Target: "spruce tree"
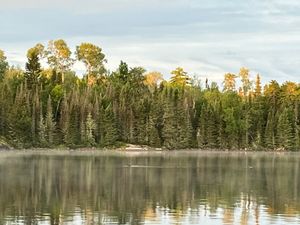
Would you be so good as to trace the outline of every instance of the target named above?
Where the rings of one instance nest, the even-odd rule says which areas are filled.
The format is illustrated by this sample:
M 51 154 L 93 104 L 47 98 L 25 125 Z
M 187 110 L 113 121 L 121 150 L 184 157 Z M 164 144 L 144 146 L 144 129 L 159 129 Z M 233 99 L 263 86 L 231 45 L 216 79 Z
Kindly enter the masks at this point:
M 41 71 L 41 66 L 39 60 L 39 54 L 40 56 L 39 48 L 38 50 L 35 46 L 34 48 L 29 49 L 27 55 L 28 61 L 25 66 L 26 70 L 25 77 L 29 89 L 35 89 L 40 77 Z
M 168 149 L 173 149 L 177 147 L 178 146 L 177 139 L 178 134 L 177 131 L 177 123 L 175 115 L 175 110 L 174 106 L 170 101 L 166 100 L 164 103 L 164 107 L 163 121 L 162 134 L 163 142 L 163 146 L 167 148 Z
M 291 116 L 291 111 L 287 108 L 285 108 L 279 117 L 277 127 L 277 137 L 276 135 L 277 146 L 285 150 L 290 150 L 294 149 L 295 146 L 294 143 L 293 128 L 292 123 L 290 118 Z
M 60 120 L 60 130 L 62 134 L 62 138 L 61 141 L 68 146 L 71 146 L 72 144 L 72 140 L 70 128 L 70 107 L 68 102 L 68 98 L 70 98 L 70 96 L 67 96 L 65 92 L 61 105 Z
M 28 99 L 28 94 L 29 94 L 24 83 L 22 83 L 17 91 L 14 103 L 11 108 L 10 110 L 9 117 L 9 126 L 8 131 L 9 135 L 8 138 L 15 147 L 20 148 L 26 148 L 31 147 L 32 143 L 31 128 L 31 121 L 32 123 L 30 112 L 30 105 Z
M 111 105 L 109 105 L 104 111 L 104 113 L 102 125 L 103 139 L 101 140 L 101 144 L 104 146 L 109 146 L 116 145 L 118 140 L 118 132 L 115 117 Z
M 148 118 L 147 129 L 148 145 L 154 147 L 161 147 L 162 143 L 162 138 L 163 118 L 163 109 L 160 105 L 159 98 L 159 94 L 156 90 L 153 94 L 152 102 L 151 105 Z
M 39 141 L 41 147 L 46 147 L 48 146 L 47 135 L 46 136 L 47 129 L 46 124 L 44 120 L 42 113 L 40 116 L 39 127 L 38 131 Z
M 261 96 L 262 89 L 261 84 L 261 79 L 259 74 L 257 74 L 255 84 L 255 95 L 256 97 Z
M 85 130 L 86 128 L 85 133 L 85 139 L 86 137 L 85 144 L 88 146 L 95 146 L 96 144 L 95 140 L 94 133 L 96 127 L 94 119 L 92 117 L 91 113 L 88 113 L 87 120 L 86 118 Z
M 206 147 L 215 149 L 219 147 L 219 124 L 216 115 L 216 113 L 210 105 L 208 108 L 206 122 L 205 120 L 206 126 Z
M 275 140 L 276 135 L 275 130 L 276 132 L 276 118 L 274 114 L 274 112 L 270 111 L 267 118 L 267 121 L 265 129 L 264 137 L 265 143 L 265 147 L 271 149 L 275 149 L 276 147 L 276 138 Z
M 54 120 L 51 97 L 49 96 L 47 103 L 47 110 L 45 122 L 46 130 L 47 141 L 49 146 L 53 146 L 54 144 L 55 138 L 56 122 Z
M 5 73 L 8 69 L 9 66 L 8 65 L 7 59 L 3 51 L 1 49 L 0 52 L 0 80 L 1 82 L 4 77 Z
M 206 108 L 207 107 L 204 103 L 201 108 L 201 110 L 199 120 L 199 124 L 197 134 L 198 147 L 201 148 L 203 148 L 207 146 L 207 122 L 208 114 Z

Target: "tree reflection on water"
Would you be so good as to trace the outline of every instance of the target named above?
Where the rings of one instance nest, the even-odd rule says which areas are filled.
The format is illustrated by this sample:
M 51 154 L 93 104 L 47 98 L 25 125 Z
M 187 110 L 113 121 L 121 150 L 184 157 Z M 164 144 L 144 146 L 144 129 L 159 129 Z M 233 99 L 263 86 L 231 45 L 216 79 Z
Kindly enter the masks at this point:
M 272 221 L 279 224 L 292 224 L 300 221 L 299 182 L 299 169 L 300 154 L 283 154 L 285 155 L 258 153 L 249 154 L 239 153 L 202 153 L 174 152 L 173 153 L 143 154 L 134 156 L 118 153 L 42 154 L 38 153 L 30 154 L 0 154 L 0 224 L 47 224 L 72 224 L 76 222 L 80 224 L 178 224 L 215 224 L 260 224 L 265 221 Z

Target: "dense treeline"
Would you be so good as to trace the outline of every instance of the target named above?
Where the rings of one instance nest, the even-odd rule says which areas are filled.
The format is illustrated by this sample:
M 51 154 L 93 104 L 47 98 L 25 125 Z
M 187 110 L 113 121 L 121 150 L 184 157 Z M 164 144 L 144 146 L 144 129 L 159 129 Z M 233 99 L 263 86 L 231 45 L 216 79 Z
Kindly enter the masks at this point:
M 117 146 L 123 143 L 131 143 L 171 149 L 198 148 L 229 149 L 269 149 L 298 150 L 300 145 L 299 118 L 300 85 L 292 82 L 287 82 L 281 85 L 274 81 L 262 87 L 259 74 L 254 81 L 250 79 L 249 70 L 241 67 L 239 74 L 226 73 L 222 89 L 214 82 L 205 81 L 204 87 L 195 79 L 191 79 L 181 67 L 173 70 L 170 81 L 163 80 L 162 74 L 155 72 L 147 72 L 141 67 L 130 68 L 125 62 L 121 62 L 117 71 L 109 72 L 105 67 L 106 60 L 101 48 L 89 43 L 83 43 L 76 48 L 76 59 L 72 59 L 72 53 L 64 40 L 49 41 L 47 48 L 39 44 L 28 50 L 25 71 L 9 65 L 3 51 L 0 51 L 0 140 L 18 148 L 67 146 L 72 147 L 92 147 Z M 87 69 L 82 79 L 71 69 L 76 60 L 82 62 Z M 239 79 L 240 88 L 236 87 L 236 79 Z

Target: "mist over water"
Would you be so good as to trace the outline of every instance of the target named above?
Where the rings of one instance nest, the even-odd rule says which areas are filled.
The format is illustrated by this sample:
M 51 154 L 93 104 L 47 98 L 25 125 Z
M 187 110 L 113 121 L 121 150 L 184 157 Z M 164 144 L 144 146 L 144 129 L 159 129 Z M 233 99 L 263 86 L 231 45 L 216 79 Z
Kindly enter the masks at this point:
M 300 154 L 250 153 L 185 152 L 147 153 L 85 152 L 63 153 L 0 153 L 0 224 L 132 224 L 281 224 L 300 224 L 300 184 L 299 180 Z

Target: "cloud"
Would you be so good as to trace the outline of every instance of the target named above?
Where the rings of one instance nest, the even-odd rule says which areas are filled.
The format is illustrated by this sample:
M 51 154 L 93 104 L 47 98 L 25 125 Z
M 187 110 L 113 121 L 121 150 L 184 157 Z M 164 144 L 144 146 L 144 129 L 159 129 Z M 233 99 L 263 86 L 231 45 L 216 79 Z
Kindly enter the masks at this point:
M 172 7 L 180 5 L 184 5 L 190 1 L 180 0 L 162 0 L 164 1 L 156 0 L 150 0 L 152 1 L 144 0 L 83 0 L 63 0 L 65 1 L 57 0 L 44 0 L 40 1 L 34 0 L 25 0 L 27 1 L 19 0 L 1 0 L 1 6 L 3 9 L 14 10 L 24 10 L 28 9 L 41 10 L 55 10 L 75 12 L 80 14 L 106 12 L 123 11 L 128 9 L 151 8 L 159 6 L 172 8 Z
M 248 66 L 253 72 L 253 76 L 259 72 L 266 80 L 277 79 L 281 81 L 288 79 L 300 82 L 298 74 L 300 39 L 300 32 L 298 28 L 300 24 L 300 3 L 295 0 L 252 0 L 248 1 L 230 0 L 226 1 L 220 0 L 201 1 L 195 0 L 114 0 L 108 1 L 98 0 L 51 0 L 37 1 L 5 0 L 1 3 L 0 18 L 1 23 L 0 38 L 0 45 L 7 53 L 10 60 L 21 65 L 25 62 L 26 50 L 38 42 L 46 44 L 48 40 L 62 38 L 68 41 L 73 50 L 78 43 L 88 41 L 100 45 L 106 54 L 109 62 L 108 67 L 113 70 L 117 67 L 120 60 L 126 61 L 132 66 L 143 66 L 150 70 L 157 70 L 163 72 L 167 78 L 171 70 L 181 65 L 191 74 L 207 75 L 214 80 L 221 81 L 225 72 L 237 72 L 241 66 Z M 82 67 L 77 65 L 76 69 L 82 72 Z

